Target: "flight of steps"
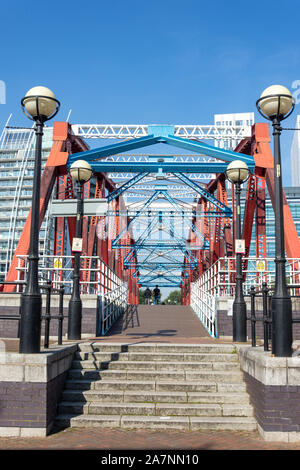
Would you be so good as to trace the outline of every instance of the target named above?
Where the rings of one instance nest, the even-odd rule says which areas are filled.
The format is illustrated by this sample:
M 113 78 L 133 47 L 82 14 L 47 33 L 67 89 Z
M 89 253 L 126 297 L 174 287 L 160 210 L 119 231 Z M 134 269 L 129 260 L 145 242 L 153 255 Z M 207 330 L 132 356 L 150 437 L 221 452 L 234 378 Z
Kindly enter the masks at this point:
M 203 344 L 199 345 L 165 344 L 134 344 L 130 345 L 112 344 L 87 343 L 80 344 L 67 378 L 58 411 L 56 422 L 57 427 L 103 427 L 159 429 L 212 430 L 239 430 L 252 431 L 258 429 L 256 424 L 234 346 L 229 344 Z

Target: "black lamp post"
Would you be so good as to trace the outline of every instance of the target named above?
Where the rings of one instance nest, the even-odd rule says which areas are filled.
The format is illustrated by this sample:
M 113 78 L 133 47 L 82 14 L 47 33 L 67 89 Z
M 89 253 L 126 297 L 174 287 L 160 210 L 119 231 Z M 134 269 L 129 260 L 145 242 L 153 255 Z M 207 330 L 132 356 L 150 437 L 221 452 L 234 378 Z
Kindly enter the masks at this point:
M 236 248 L 236 280 L 235 297 L 233 305 L 233 341 L 240 342 L 247 342 L 247 320 L 246 316 L 247 314 L 246 303 L 244 298 L 243 289 L 242 257 L 242 253 Z M 249 176 L 249 170 L 247 164 L 239 159 L 230 163 L 227 168 L 225 174 L 228 180 L 235 185 L 236 203 L 236 240 L 241 240 L 241 211 L 240 204 L 241 184 L 247 180 Z
M 282 175 L 281 162 L 280 137 L 282 129 L 280 123 L 291 114 L 295 106 L 294 99 L 288 89 L 279 85 L 274 85 L 267 88 L 256 103 L 257 109 L 262 116 L 272 122 L 274 141 L 274 165 L 275 221 L 275 286 L 271 301 L 272 325 L 272 351 L 275 356 L 280 357 L 288 357 L 292 355 L 292 303 L 286 282 L 284 230 L 283 209 Z
M 74 238 L 73 241 L 74 262 L 73 281 L 73 285 L 72 294 L 69 302 L 68 331 L 68 340 L 77 340 L 81 339 L 82 309 L 82 303 L 80 295 L 80 258 L 82 247 L 80 246 L 82 243 L 82 228 L 83 206 L 83 185 L 90 180 L 92 173 L 91 167 L 87 161 L 83 160 L 77 160 L 70 166 L 70 174 L 74 182 L 77 199 L 76 231 L 76 241 L 79 245 L 78 247 L 74 246 Z
M 51 90 L 45 87 L 38 86 L 30 89 L 26 95 L 21 101 L 22 108 L 28 118 L 35 121 L 35 133 L 36 137 L 35 156 L 35 162 L 32 195 L 30 242 L 28 261 L 27 283 L 25 290 L 21 296 L 20 344 L 19 349 L 19 353 L 39 353 L 41 340 L 41 315 L 42 301 L 38 281 L 39 238 L 40 187 L 41 171 L 42 140 L 44 123 L 54 117 L 58 112 L 60 105 L 59 101 L 55 97 Z

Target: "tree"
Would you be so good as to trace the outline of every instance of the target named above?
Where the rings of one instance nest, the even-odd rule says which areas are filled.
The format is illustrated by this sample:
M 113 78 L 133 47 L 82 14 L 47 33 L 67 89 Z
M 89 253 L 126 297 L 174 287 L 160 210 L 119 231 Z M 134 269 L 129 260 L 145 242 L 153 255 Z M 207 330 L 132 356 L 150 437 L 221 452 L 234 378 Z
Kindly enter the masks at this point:
M 140 305 L 144 305 L 145 303 L 145 295 L 143 294 L 146 292 L 140 289 L 139 290 L 139 303 Z
M 171 292 L 170 293 L 169 295 L 164 302 L 168 305 L 179 305 L 181 302 L 181 290 L 175 290 Z

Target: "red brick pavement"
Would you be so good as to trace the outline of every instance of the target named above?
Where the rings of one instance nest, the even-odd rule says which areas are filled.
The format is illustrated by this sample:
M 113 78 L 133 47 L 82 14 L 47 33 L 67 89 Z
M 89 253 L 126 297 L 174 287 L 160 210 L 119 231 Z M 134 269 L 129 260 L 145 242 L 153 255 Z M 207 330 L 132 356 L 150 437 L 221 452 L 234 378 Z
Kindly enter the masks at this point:
M 246 432 L 220 431 L 216 432 L 170 431 L 160 431 L 138 430 L 134 431 L 91 428 L 71 428 L 63 431 L 55 432 L 44 438 L 0 438 L 0 450 L 114 450 L 225 450 L 300 450 L 300 443 L 267 442 L 262 439 L 258 433 L 254 432 Z

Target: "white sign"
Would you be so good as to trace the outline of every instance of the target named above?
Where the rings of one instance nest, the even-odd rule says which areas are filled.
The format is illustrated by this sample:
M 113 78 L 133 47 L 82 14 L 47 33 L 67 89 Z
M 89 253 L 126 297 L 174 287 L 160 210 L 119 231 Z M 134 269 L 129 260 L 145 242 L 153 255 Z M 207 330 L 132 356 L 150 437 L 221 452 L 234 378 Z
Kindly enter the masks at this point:
M 81 238 L 73 238 L 72 247 L 72 251 L 77 252 L 82 252 L 83 239 Z
M 235 251 L 236 253 L 240 253 L 245 254 L 245 240 L 243 239 L 236 239 L 235 242 Z
M 50 212 L 53 217 L 76 217 L 77 213 L 77 199 L 61 200 L 56 199 L 52 201 L 50 208 Z M 106 198 L 102 198 L 98 199 L 84 199 L 83 210 L 83 216 L 106 216 L 108 208 L 108 204 Z
M 228 316 L 232 316 L 233 314 L 233 307 L 234 299 L 228 299 L 227 302 L 227 314 Z

